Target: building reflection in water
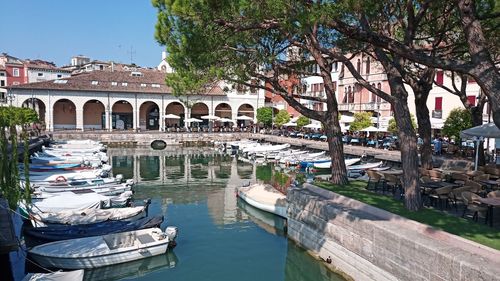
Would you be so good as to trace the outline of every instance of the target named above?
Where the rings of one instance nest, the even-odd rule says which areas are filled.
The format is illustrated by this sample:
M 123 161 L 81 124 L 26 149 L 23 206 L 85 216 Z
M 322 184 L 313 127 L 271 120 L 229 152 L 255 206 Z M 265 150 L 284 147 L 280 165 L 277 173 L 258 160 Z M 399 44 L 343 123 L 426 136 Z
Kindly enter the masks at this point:
M 238 209 L 235 188 L 249 182 L 255 182 L 256 166 L 252 163 L 240 161 L 230 155 L 222 153 L 216 150 L 204 148 L 180 148 L 160 151 L 147 148 L 127 149 L 108 149 L 114 174 L 123 174 L 125 179 L 133 178 L 137 183 L 137 189 L 142 191 L 135 194 L 136 199 L 157 198 L 161 201 L 161 210 L 164 215 L 167 210 L 167 203 L 172 202 L 194 203 L 206 201 L 209 213 L 217 225 L 230 224 L 242 219 L 248 219 L 247 215 Z

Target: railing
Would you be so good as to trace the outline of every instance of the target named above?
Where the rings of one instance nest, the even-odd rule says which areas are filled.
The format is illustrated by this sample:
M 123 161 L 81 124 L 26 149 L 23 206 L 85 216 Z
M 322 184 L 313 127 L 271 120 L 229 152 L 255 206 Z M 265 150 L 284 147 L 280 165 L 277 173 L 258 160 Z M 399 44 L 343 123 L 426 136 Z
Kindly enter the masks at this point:
M 441 119 L 442 119 L 442 110 L 433 110 L 432 113 L 432 118 Z
M 344 104 L 346 103 L 339 104 L 339 110 L 344 111 L 369 111 L 386 110 L 390 110 L 391 107 L 389 103 L 385 102 L 375 103 L 377 102 L 372 102 L 370 103 L 354 103 Z

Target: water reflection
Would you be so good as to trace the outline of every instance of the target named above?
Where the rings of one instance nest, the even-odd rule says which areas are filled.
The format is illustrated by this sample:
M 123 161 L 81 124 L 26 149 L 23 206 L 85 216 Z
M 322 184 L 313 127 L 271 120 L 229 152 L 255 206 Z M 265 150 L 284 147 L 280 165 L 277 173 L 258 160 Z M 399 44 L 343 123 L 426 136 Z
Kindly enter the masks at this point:
M 146 259 L 130 267 L 135 269 L 129 271 L 127 265 L 100 269 L 102 273 L 92 271 L 87 280 L 114 280 L 122 278 L 137 280 L 253 280 L 291 280 L 295 281 L 312 280 L 342 280 L 286 238 L 286 220 L 256 209 L 237 199 L 234 188 L 245 183 L 260 180 L 268 181 L 275 174 L 272 166 L 258 166 L 209 149 L 181 149 L 169 151 L 135 150 L 130 151 L 110 149 L 109 153 L 115 173 L 122 173 L 127 178 L 133 178 L 138 182 L 134 199 L 139 200 L 151 198 L 150 215 L 164 214 L 166 221 L 162 226 L 175 225 L 179 227 L 178 247 L 174 248 L 175 256 L 175 268 L 171 268 L 170 261 L 161 259 L 149 262 Z

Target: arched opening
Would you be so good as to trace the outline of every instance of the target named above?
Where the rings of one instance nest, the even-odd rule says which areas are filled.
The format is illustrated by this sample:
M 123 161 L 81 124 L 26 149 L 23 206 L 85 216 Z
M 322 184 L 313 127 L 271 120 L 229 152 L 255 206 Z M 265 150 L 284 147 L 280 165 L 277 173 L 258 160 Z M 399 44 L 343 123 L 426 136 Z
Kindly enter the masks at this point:
M 139 126 L 141 130 L 159 130 L 159 108 L 157 104 L 153 102 L 149 101 L 144 103 L 140 106 L 139 121 Z
M 46 107 L 44 103 L 39 99 L 35 98 L 30 98 L 23 102 L 22 107 L 24 107 L 31 108 L 37 112 L 39 120 L 39 123 L 43 126 L 41 127 L 45 126 L 45 121 Z
M 202 122 L 198 124 L 201 126 L 208 126 L 208 120 L 206 119 L 201 119 L 201 117 L 209 114 L 209 109 L 207 105 L 203 103 L 197 103 L 193 105 L 191 109 L 191 118 L 195 118 L 203 120 L 202 121 Z
M 247 126 L 253 122 L 254 118 L 254 107 L 248 104 L 242 104 L 238 109 L 238 116 L 237 118 L 238 122 L 238 126 L 241 127 Z
M 76 129 L 76 108 L 75 104 L 71 101 L 67 99 L 60 99 L 54 104 L 53 111 L 53 124 L 54 130 L 68 130 L 66 129 L 72 130 Z
M 101 130 L 106 128 L 105 117 L 105 108 L 102 102 L 95 100 L 89 100 L 84 104 L 83 109 L 83 130 Z
M 172 114 L 180 117 L 180 119 L 172 118 L 165 118 L 165 127 L 168 128 L 179 128 L 184 127 L 185 113 L 185 109 L 183 105 L 181 103 L 177 102 L 173 102 L 168 104 L 165 111 L 165 115 Z
M 217 105 L 214 111 L 215 111 L 215 116 L 217 116 L 221 118 L 226 118 L 231 119 L 232 117 L 232 110 L 229 104 L 225 103 L 222 103 Z
M 122 130 L 126 130 L 133 129 L 133 110 L 132 106 L 128 101 L 121 100 L 114 103 L 112 109 L 112 129 Z

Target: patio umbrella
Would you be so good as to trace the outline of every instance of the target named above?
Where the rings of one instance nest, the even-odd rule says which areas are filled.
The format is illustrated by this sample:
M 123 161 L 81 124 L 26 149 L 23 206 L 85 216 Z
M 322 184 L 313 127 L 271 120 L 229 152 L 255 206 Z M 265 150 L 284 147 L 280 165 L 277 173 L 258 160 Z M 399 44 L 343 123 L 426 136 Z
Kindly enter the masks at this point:
M 202 122 L 202 120 L 195 118 L 189 118 L 184 121 L 190 123 L 196 122 L 197 123 Z
M 253 118 L 249 116 L 243 115 L 239 115 L 241 116 L 236 117 L 236 120 L 244 120 L 253 121 Z
M 213 115 L 204 115 L 206 116 L 201 116 L 202 119 L 215 120 L 221 119 L 220 118 L 220 117 Z
M 319 129 L 322 127 L 320 123 L 313 123 L 309 124 L 305 126 L 304 127 L 304 128 Z
M 345 123 L 350 123 L 354 121 L 354 117 L 345 115 L 342 115 L 340 119 L 340 122 Z
M 223 122 L 229 122 L 234 123 L 234 120 L 226 118 L 221 118 L 216 121 Z
M 463 138 L 473 138 L 476 143 L 475 169 L 477 172 L 478 165 L 479 147 L 478 143 L 485 138 L 500 138 L 500 130 L 493 122 L 489 123 L 478 126 L 464 130 L 459 135 Z
M 370 127 L 365 128 L 359 131 L 366 132 L 378 132 L 381 130 L 373 126 L 368 126 Z
M 286 123 L 281 126 L 288 127 L 296 127 L 297 125 L 298 124 L 289 121 L 289 122 Z
M 182 117 L 172 114 L 169 114 L 161 116 L 166 119 L 179 119 Z

